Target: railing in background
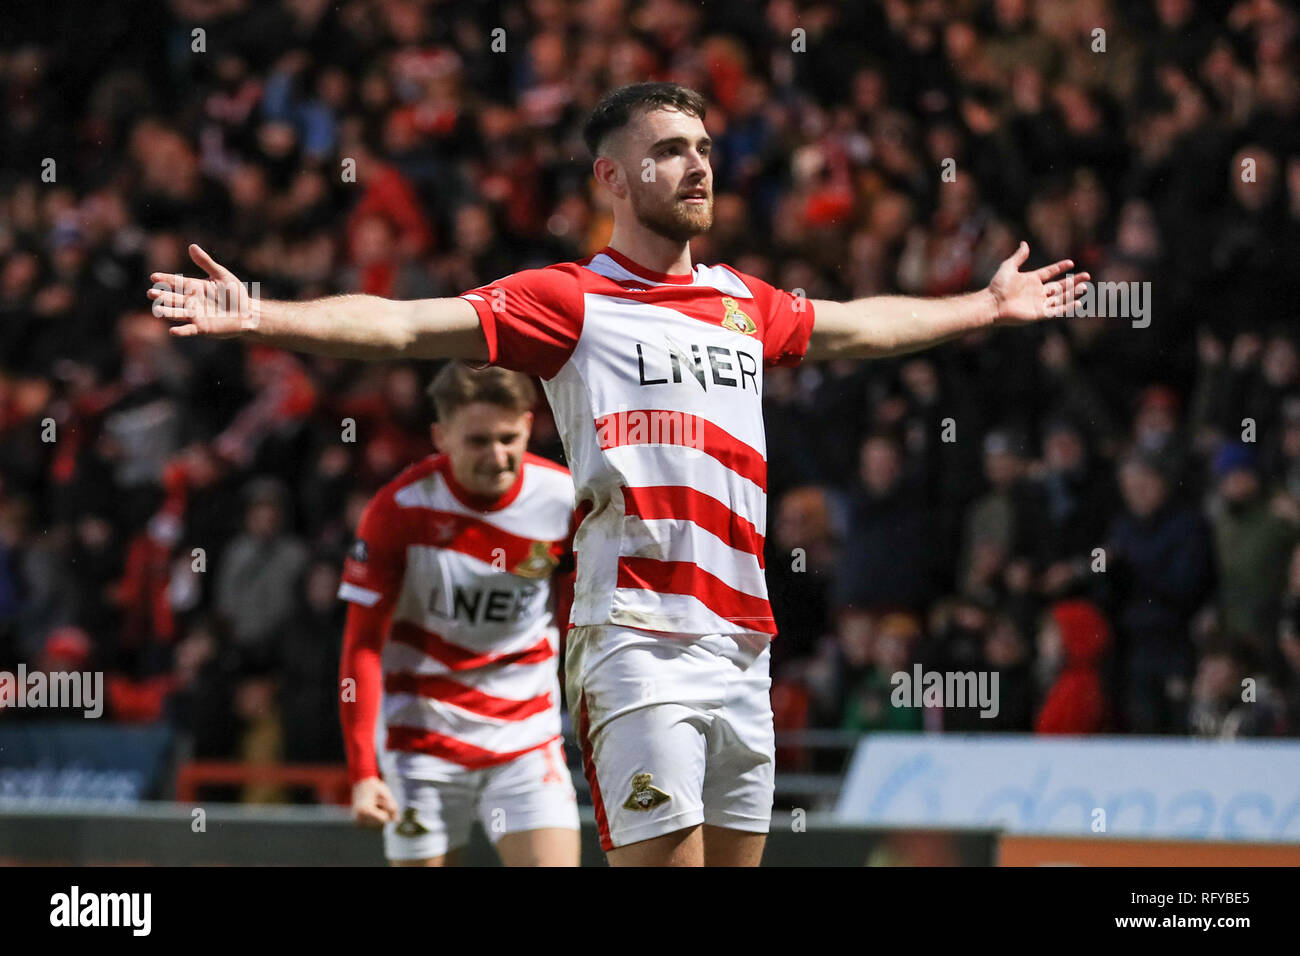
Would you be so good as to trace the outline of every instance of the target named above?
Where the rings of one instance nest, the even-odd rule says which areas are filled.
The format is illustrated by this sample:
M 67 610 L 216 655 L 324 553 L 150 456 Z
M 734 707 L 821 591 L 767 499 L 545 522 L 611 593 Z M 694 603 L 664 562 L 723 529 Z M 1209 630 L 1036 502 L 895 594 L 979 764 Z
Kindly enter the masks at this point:
M 781 807 L 801 807 L 811 812 L 829 810 L 838 798 L 843 780 L 843 770 L 860 737 L 858 733 L 835 730 L 807 730 L 777 733 L 778 767 L 775 783 L 777 805 Z M 309 791 L 317 803 L 349 805 L 351 791 L 345 766 L 339 765 L 261 765 L 227 761 L 189 760 L 178 764 L 175 781 L 175 800 L 191 804 L 199 798 L 199 788 L 206 786 L 294 788 Z M 574 785 L 586 803 L 590 802 L 589 787 L 577 759 L 579 749 L 573 739 L 566 739 Z M 798 756 L 792 763 L 801 769 L 786 770 L 789 753 Z

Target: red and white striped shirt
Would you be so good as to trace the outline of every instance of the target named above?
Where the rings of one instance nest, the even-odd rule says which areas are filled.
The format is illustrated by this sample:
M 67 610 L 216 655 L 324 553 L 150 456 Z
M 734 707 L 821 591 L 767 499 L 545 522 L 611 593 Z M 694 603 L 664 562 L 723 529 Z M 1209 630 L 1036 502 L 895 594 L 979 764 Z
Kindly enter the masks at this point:
M 763 368 L 799 363 L 806 351 L 814 317 L 810 302 L 725 266 L 696 265 L 690 275 L 651 273 L 608 247 L 587 260 L 519 272 L 461 295 L 475 306 L 488 344 L 491 364 L 539 375 L 554 413 L 585 516 L 575 538 L 578 566 L 571 625 L 613 624 L 680 633 L 776 633 L 762 568 L 766 521 L 766 451 L 762 409 Z
M 569 551 L 574 513 L 574 487 L 568 470 L 539 456 L 525 454 L 516 483 L 500 498 L 485 500 L 458 485 L 446 455 L 431 456 L 411 466 L 378 492 L 364 510 L 341 580 L 338 596 L 363 608 L 382 610 L 392 623 L 382 626 L 374 619 L 366 630 L 387 635 L 382 652 L 383 714 L 388 750 L 396 753 L 398 774 L 409 776 L 496 765 L 543 746 L 561 735 L 556 661 L 560 637 L 550 607 L 553 571 Z M 373 774 L 373 720 L 353 720 L 346 700 L 343 713 L 353 780 Z M 350 619 L 341 672 L 345 677 L 365 669 Z M 370 685 L 358 675 L 358 691 Z

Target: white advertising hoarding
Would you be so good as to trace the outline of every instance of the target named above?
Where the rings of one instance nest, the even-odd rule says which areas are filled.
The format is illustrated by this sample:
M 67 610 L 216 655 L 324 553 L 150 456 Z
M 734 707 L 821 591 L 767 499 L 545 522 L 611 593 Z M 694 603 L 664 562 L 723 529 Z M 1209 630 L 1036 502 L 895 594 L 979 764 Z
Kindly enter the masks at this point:
M 1271 740 L 1229 741 L 1142 737 L 1055 737 L 991 734 L 875 734 L 865 737 L 855 752 L 835 811 L 841 822 L 881 825 L 996 827 L 1014 833 L 1114 836 L 1300 843 L 1300 742 Z

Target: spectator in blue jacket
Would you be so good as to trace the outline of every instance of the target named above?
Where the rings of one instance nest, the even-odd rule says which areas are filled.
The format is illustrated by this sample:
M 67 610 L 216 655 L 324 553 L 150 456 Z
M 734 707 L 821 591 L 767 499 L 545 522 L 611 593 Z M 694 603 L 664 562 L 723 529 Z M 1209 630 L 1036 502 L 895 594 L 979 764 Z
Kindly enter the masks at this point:
M 1127 660 L 1125 694 L 1128 729 L 1141 733 L 1169 733 L 1182 731 L 1194 655 L 1190 634 L 1192 618 L 1200 608 L 1214 579 L 1209 530 L 1201 514 L 1174 501 L 1160 458 L 1141 452 L 1129 455 L 1120 466 L 1119 481 L 1125 509 L 1111 526 L 1106 553 L 1114 605 L 1114 616 L 1121 656 Z

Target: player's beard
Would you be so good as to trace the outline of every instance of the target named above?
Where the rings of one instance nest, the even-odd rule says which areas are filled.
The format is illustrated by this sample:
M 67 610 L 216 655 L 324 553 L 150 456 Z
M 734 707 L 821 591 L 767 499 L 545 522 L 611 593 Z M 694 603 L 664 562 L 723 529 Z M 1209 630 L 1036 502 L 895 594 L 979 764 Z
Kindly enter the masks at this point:
M 679 195 L 675 195 L 663 203 L 650 202 L 644 193 L 633 191 L 631 195 L 633 211 L 641 225 L 659 235 L 676 242 L 684 243 L 705 232 L 711 227 L 713 219 L 713 197 L 710 192 L 706 205 L 700 206 L 688 203 Z

